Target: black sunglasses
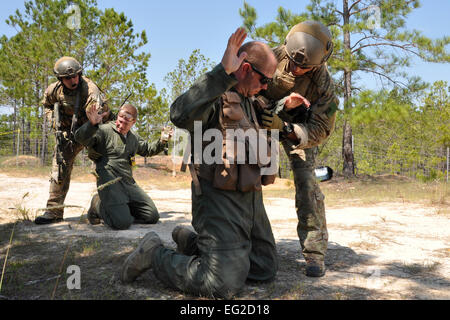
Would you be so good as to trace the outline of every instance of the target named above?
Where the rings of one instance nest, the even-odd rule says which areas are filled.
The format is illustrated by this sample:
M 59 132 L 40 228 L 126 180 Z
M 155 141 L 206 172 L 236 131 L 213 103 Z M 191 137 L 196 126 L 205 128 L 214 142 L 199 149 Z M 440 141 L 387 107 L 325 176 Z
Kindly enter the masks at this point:
M 247 62 L 252 67 L 253 71 L 254 71 L 261 76 L 260 80 L 261 85 L 264 85 L 269 83 L 273 80 L 270 78 L 269 78 L 256 68 L 253 64 L 246 60 L 243 61 Z
M 78 74 L 73 74 L 75 75 L 64 76 L 63 79 L 69 80 L 74 78 L 78 76 Z

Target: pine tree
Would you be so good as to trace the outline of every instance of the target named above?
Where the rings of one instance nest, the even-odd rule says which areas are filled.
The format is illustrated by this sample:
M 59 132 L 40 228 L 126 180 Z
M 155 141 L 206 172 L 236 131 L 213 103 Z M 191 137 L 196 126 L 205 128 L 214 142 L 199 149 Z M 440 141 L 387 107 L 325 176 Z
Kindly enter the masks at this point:
M 405 1 L 399 0 L 378 0 L 366 1 L 356 0 L 352 1 L 342 0 L 340 6 L 336 6 L 336 1 L 326 0 L 311 0 L 304 13 L 300 14 L 295 14 L 290 11 L 280 7 L 275 21 L 256 28 L 257 13 L 255 9 L 244 2 L 244 6 L 240 13 L 244 21 L 244 25 L 252 38 L 265 40 L 272 46 L 282 44 L 288 31 L 297 23 L 310 19 L 320 21 L 329 27 L 333 35 L 333 40 L 335 47 L 334 53 L 328 64 L 335 77 L 337 84 L 343 83 L 339 90 L 343 93 L 345 117 L 342 130 L 343 137 L 342 141 L 343 171 L 346 176 L 352 176 L 355 172 L 354 156 L 352 146 L 352 129 L 349 117 L 353 104 L 352 96 L 358 88 L 358 73 L 369 73 L 381 79 L 387 85 L 408 87 L 410 83 L 414 83 L 417 79 L 410 78 L 404 71 L 410 64 L 413 57 L 417 57 L 428 62 L 450 62 L 450 56 L 445 48 L 450 42 L 450 37 L 433 40 L 424 36 L 419 30 L 406 30 L 406 22 L 407 16 L 420 5 L 418 0 Z

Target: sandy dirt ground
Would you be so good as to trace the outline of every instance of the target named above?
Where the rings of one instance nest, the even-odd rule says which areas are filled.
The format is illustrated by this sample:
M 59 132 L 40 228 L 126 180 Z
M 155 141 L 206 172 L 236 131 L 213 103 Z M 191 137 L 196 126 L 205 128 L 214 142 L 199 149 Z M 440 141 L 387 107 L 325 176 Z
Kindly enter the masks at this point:
M 435 209 L 414 204 L 392 203 L 382 203 L 372 206 L 327 207 L 327 219 L 329 234 L 328 256 L 326 260 L 327 272 L 324 277 L 317 279 L 304 276 L 305 261 L 301 256 L 296 230 L 297 220 L 293 200 L 278 198 L 266 198 L 265 204 L 274 232 L 280 257 L 280 269 L 275 282 L 293 285 L 281 299 L 414 299 L 450 299 L 450 225 L 448 216 L 436 214 Z M 63 237 L 76 235 L 101 239 L 119 238 L 125 240 L 137 240 L 150 231 L 156 231 L 167 246 L 175 246 L 170 233 L 177 224 L 190 225 L 190 189 L 166 191 L 148 187 L 144 188 L 155 202 L 161 214 L 160 223 L 150 226 L 134 225 L 127 231 L 114 231 L 103 225 L 91 226 L 84 219 L 80 220 L 80 216 L 86 213 L 92 195 L 96 190 L 93 182 L 72 182 L 65 205 L 76 205 L 84 208 L 66 208 L 64 223 L 42 227 L 29 223 L 17 225 L 16 233 L 41 234 L 45 233 Z M 33 218 L 37 209 L 44 208 L 48 195 L 49 181 L 41 178 L 18 178 L 0 174 L 0 198 L 4 208 L 16 207 L 24 193 L 30 193 L 22 202 L 24 207 L 31 209 Z M 271 297 L 262 291 L 275 290 L 270 286 L 248 285 L 245 298 Z M 0 224 L 11 223 L 11 215 L 6 208 L 0 211 Z M 0 243 L 0 260 L 3 265 L 7 243 Z

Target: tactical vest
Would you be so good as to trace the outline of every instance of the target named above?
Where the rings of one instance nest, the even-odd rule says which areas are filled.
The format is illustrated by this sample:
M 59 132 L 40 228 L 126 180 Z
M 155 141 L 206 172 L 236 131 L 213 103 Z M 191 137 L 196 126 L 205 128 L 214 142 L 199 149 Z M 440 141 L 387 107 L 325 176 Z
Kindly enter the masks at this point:
M 58 82 L 58 83 L 53 90 L 52 94 L 55 100 L 61 104 L 61 122 L 62 127 L 66 129 L 70 129 L 72 122 L 72 118 L 75 111 L 75 107 L 78 99 L 78 108 L 77 121 L 78 119 L 77 128 L 83 124 L 88 120 L 85 112 L 85 108 L 88 101 L 89 93 L 89 84 L 87 79 L 81 76 L 79 86 L 76 90 L 70 90 L 65 88 L 62 82 Z
M 234 154 L 231 162 L 227 154 L 227 143 L 231 142 L 230 137 L 227 137 L 227 129 L 242 129 L 244 132 L 250 129 L 254 129 L 258 134 L 259 126 L 252 104 L 250 108 L 252 115 L 252 122 L 246 115 L 241 105 L 241 97 L 236 92 L 228 91 L 223 94 L 221 98 L 221 108 L 219 116 L 219 120 L 216 129 L 220 130 L 222 134 L 222 164 L 213 164 L 209 165 L 204 163 L 197 165 L 193 165 L 198 176 L 211 182 L 215 188 L 223 190 L 238 191 L 245 192 L 262 190 L 262 185 L 266 185 L 274 183 L 275 179 L 275 175 L 261 175 L 261 168 L 269 165 L 262 165 L 258 158 L 256 164 L 249 164 L 249 144 L 246 139 L 245 144 L 246 161 L 242 164 L 237 162 L 236 142 L 234 145 Z M 267 156 L 270 156 L 270 138 L 265 139 L 267 145 Z M 209 143 L 204 142 L 202 152 Z
M 300 94 L 314 104 L 319 98 L 318 85 L 313 81 L 314 71 L 299 77 L 294 77 L 288 70 L 289 59 L 286 54 L 283 45 L 274 49 L 274 53 L 278 61 L 279 62 L 271 84 L 269 85 L 265 95 L 269 100 L 279 100 L 287 96 L 293 92 Z M 306 120 L 307 112 L 305 108 L 296 108 L 297 118 L 297 123 Z

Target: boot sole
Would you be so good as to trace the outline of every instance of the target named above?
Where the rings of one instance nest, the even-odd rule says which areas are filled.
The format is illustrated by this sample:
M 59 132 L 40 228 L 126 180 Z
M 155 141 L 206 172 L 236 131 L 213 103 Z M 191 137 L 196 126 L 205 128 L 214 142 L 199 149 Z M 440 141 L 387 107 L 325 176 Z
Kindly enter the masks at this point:
M 123 265 L 121 272 L 121 279 L 123 283 L 130 283 L 132 282 L 143 272 L 151 268 L 151 260 L 150 262 L 150 266 L 149 268 L 145 268 L 142 272 L 134 277 L 131 279 L 127 279 L 126 276 L 126 270 L 127 272 L 128 268 L 124 267 L 130 264 L 128 263 L 133 260 L 136 256 L 141 254 L 141 250 L 143 249 L 143 245 L 146 241 L 149 238 L 153 238 L 156 233 L 152 232 L 146 234 L 139 244 L 137 248 L 128 256 Z M 162 243 L 160 240 L 160 245 L 162 245 Z

